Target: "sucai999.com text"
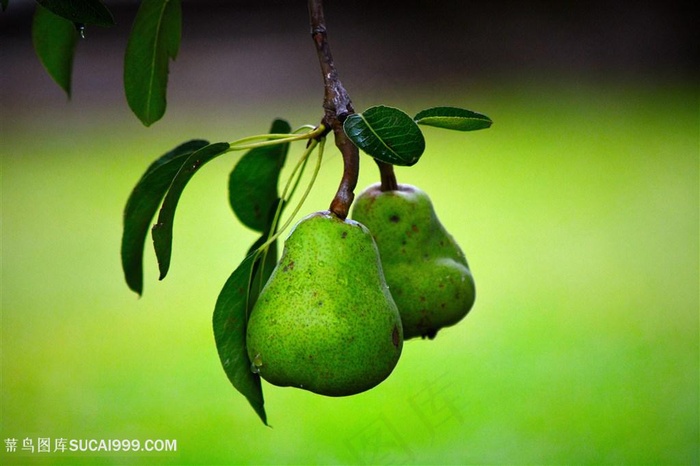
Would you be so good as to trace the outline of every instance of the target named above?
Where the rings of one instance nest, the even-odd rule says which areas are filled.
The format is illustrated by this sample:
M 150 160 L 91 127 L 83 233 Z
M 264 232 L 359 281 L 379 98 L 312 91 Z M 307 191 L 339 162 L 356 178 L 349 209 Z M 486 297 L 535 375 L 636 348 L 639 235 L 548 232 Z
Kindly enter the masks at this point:
M 107 452 L 177 452 L 177 439 L 149 439 L 145 440 L 133 439 L 76 439 L 41 437 L 34 438 L 26 437 L 21 439 L 13 438 L 4 438 L 5 453 L 16 453 L 20 452 L 32 454 L 61 453 L 71 452 L 75 453 L 88 452 L 92 453 Z

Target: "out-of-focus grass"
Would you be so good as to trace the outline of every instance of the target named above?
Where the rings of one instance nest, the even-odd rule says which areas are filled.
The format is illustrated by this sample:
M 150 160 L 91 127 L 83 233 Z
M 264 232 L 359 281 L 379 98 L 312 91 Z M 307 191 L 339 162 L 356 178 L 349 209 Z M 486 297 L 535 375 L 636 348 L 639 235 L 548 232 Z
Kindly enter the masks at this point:
M 256 113 L 249 124 L 204 118 L 174 119 L 146 131 L 130 118 L 7 122 L 2 148 L 2 439 L 40 439 L 177 439 L 177 453 L 1 453 L 2 464 L 301 464 L 324 463 L 361 464 L 579 464 L 698 463 L 698 328 L 698 97 L 696 87 L 666 86 L 519 87 L 510 85 L 480 90 L 478 101 L 452 90 L 448 101 L 488 113 L 496 122 L 491 129 L 468 135 L 425 129 L 429 149 L 417 167 L 397 169 L 400 181 L 419 185 L 429 193 L 444 224 L 464 247 L 478 284 L 477 305 L 464 322 L 440 333 L 434 341 L 408 341 L 396 371 L 381 386 L 358 396 L 336 399 L 264 385 L 271 430 L 262 426 L 245 400 L 230 387 L 218 362 L 209 323 L 218 290 L 255 236 L 235 222 L 226 202 L 226 183 L 233 156 L 216 160 L 202 170 L 185 191 L 176 219 L 174 253 L 170 276 L 158 283 L 152 252 L 147 248 L 145 295 L 137 300 L 123 282 L 118 258 L 122 208 L 130 189 L 153 158 L 190 136 L 224 140 L 259 132 L 276 113 Z M 339 180 L 340 159 L 330 147 L 318 183 L 302 213 L 326 208 Z M 409 102 L 386 102 L 413 111 L 436 103 L 434 94 L 416 93 Z M 363 160 L 360 188 L 377 179 L 372 162 Z

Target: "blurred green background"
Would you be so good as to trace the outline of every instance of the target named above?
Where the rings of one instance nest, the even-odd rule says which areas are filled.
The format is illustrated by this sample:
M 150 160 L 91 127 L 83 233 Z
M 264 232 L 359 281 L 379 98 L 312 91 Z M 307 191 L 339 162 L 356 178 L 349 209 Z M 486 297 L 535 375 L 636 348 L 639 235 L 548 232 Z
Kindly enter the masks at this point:
M 266 130 L 274 116 L 288 118 L 293 126 L 319 121 L 321 90 L 302 5 L 286 22 L 236 22 L 244 31 L 231 44 L 216 46 L 215 28 L 192 28 L 172 72 L 168 114 L 151 128 L 143 128 L 129 112 L 120 92 L 120 41 L 104 49 L 110 31 L 94 30 L 77 54 L 73 99 L 69 103 L 43 72 L 22 29 L 27 17 L 17 13 L 16 34 L 4 37 L 3 61 L 14 65 L 3 70 L 1 118 L 2 208 L 2 464 L 697 464 L 699 460 L 699 108 L 697 76 L 686 61 L 667 71 L 662 53 L 641 39 L 654 28 L 637 34 L 641 56 L 658 58 L 654 63 L 595 61 L 606 47 L 590 48 L 578 62 L 557 61 L 545 45 L 548 34 L 561 38 L 561 17 L 503 15 L 514 47 L 493 52 L 504 61 L 500 67 L 463 47 L 443 62 L 416 45 L 415 73 L 406 73 L 406 52 L 380 66 L 383 54 L 399 46 L 380 40 L 365 64 L 346 42 L 372 35 L 355 27 L 358 16 L 329 18 L 332 39 L 339 39 L 335 59 L 358 109 L 381 103 L 399 107 L 411 114 L 430 105 L 452 104 L 487 113 L 495 122 L 490 130 L 464 134 L 426 128 L 427 150 L 418 166 L 396 170 L 400 181 L 423 187 L 431 196 L 441 220 L 467 253 L 478 286 L 477 306 L 461 324 L 442 331 L 434 341 L 409 340 L 395 372 L 377 388 L 356 396 L 336 399 L 264 384 L 270 429 L 262 425 L 246 401 L 229 384 L 217 358 L 210 317 L 218 291 L 256 236 L 236 222 L 226 201 L 227 176 L 238 155 L 223 156 L 207 165 L 186 188 L 176 218 L 173 264 L 168 278 L 158 283 L 154 254 L 147 248 L 145 294 L 140 300 L 126 288 L 118 262 L 122 209 L 132 186 L 153 159 L 181 142 L 196 137 L 225 142 Z M 29 453 L 21 450 L 23 439 L 75 439 L 176 439 L 177 452 L 129 453 Z M 300 215 L 327 208 L 340 178 L 341 157 L 329 149 L 319 179 Z M 516 18 L 549 25 L 534 42 L 520 43 Z M 360 189 L 378 179 L 373 162 L 363 158 Z M 388 26 L 409 27 L 413 13 L 403 12 Z M 17 452 L 6 452 L 6 439 L 17 438 Z M 576 31 L 595 45 L 595 31 Z M 267 18 L 268 13 L 250 8 L 250 18 Z M 508 53 L 523 59 L 510 71 Z M 531 50 L 532 62 L 516 51 Z M 295 24 L 274 36 L 281 24 Z M 303 148 L 293 146 L 290 161 Z

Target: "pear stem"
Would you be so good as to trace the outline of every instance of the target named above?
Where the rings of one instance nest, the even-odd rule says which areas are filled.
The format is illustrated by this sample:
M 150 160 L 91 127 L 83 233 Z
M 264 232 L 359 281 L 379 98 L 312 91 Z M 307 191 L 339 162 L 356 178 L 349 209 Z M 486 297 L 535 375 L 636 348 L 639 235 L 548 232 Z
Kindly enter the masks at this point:
M 382 192 L 393 191 L 398 190 L 398 183 L 395 174 L 393 165 L 385 162 L 380 161 L 375 159 L 379 169 L 380 175 L 381 184 L 380 189 Z
M 308 0 L 308 6 L 311 29 L 311 35 L 315 45 L 324 82 L 324 99 L 323 103 L 324 113 L 322 124 L 334 133 L 335 143 L 342 155 L 344 167 L 343 175 L 337 192 L 331 203 L 329 210 L 341 219 L 346 219 L 354 198 L 354 190 L 357 184 L 359 173 L 359 150 L 346 136 L 343 129 L 343 122 L 348 115 L 355 113 L 350 97 L 340 81 L 336 70 L 328 41 L 323 4 L 323 0 Z

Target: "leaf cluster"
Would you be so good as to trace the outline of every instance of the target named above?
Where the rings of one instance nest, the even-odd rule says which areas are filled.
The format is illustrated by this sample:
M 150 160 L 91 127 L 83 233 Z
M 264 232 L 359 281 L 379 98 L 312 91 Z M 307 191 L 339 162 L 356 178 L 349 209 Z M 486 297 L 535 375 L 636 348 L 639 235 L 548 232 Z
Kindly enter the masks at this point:
M 149 126 L 163 117 L 166 107 L 166 95 L 170 61 L 176 59 L 180 45 L 182 16 L 180 0 L 142 0 L 133 22 L 125 53 L 124 66 L 124 88 L 129 107 L 145 126 Z M 115 24 L 112 12 L 99 0 L 38 0 L 32 24 L 32 36 L 35 51 L 51 78 L 71 97 L 71 90 L 73 62 L 79 36 L 85 38 L 85 28 L 89 26 L 111 27 Z M 9 0 L 2 0 L 2 10 L 7 8 Z
M 489 128 L 493 122 L 488 116 L 469 110 L 453 107 L 433 107 L 419 112 L 412 118 L 404 112 L 396 108 L 381 105 L 372 107 L 359 114 L 352 114 L 345 119 L 343 126 L 345 132 L 355 145 L 377 160 L 393 165 L 404 166 L 412 166 L 419 160 L 425 149 L 425 140 L 422 132 L 418 125 L 422 125 L 460 131 L 470 131 Z
M 149 227 L 159 270 L 159 279 L 165 278 L 170 267 L 175 211 L 185 187 L 202 166 L 219 156 L 232 151 L 249 149 L 236 163 L 229 176 L 229 201 L 232 211 L 241 223 L 262 235 L 250 246 L 246 256 L 224 284 L 216 303 L 213 316 L 213 329 L 217 348 L 223 368 L 234 387 L 247 398 L 264 423 L 266 419 L 259 376 L 251 372 L 245 346 L 245 333 L 248 314 L 277 262 L 277 246 L 278 226 L 282 212 L 293 195 L 310 155 L 319 144 L 316 138 L 325 131 L 321 126 L 302 133 L 293 132 L 288 122 L 279 119 L 274 121 L 268 134 L 249 137 L 230 143 L 223 142 L 215 143 L 197 139 L 183 143 L 160 157 L 148 167 L 132 191 L 125 206 L 121 253 L 122 266 L 128 287 L 140 295 L 143 291 L 143 258 Z M 290 142 L 308 139 L 307 148 L 282 193 L 278 193 L 279 176 L 285 164 Z

